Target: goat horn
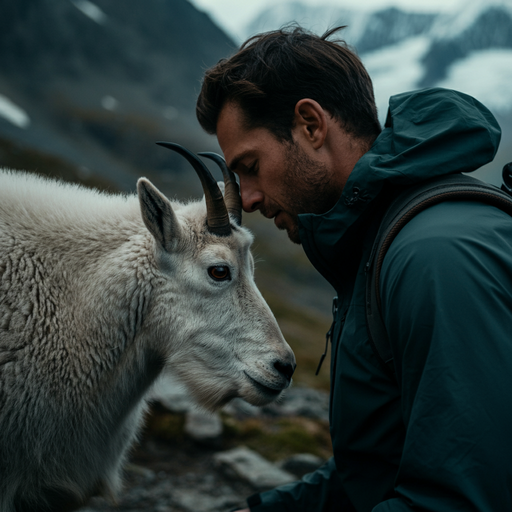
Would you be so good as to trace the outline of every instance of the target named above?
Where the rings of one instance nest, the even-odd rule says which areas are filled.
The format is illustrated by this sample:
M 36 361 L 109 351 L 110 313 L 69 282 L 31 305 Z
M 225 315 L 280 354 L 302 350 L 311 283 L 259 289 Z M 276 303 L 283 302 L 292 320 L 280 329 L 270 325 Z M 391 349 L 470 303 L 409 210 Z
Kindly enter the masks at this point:
M 228 211 L 233 217 L 237 225 L 241 225 L 242 211 L 242 204 L 239 186 L 236 180 L 234 173 L 228 168 L 224 158 L 216 153 L 210 152 L 201 152 L 197 155 L 212 159 L 220 168 L 224 177 L 225 189 L 225 201 Z
M 221 236 L 228 236 L 231 232 L 230 221 L 227 208 L 221 191 L 215 180 L 203 162 L 194 154 L 179 144 L 167 142 L 157 142 L 157 144 L 177 152 L 187 159 L 191 164 L 200 178 L 205 196 L 207 209 L 207 222 L 208 230 L 212 233 Z

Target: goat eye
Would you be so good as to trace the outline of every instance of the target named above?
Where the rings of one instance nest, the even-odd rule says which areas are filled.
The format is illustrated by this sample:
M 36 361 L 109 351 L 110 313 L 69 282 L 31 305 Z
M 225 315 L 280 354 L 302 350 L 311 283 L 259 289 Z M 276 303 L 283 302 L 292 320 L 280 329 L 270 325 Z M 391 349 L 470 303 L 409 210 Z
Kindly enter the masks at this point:
M 208 273 L 211 278 L 217 281 L 222 281 L 229 280 L 231 279 L 229 267 L 225 266 L 213 266 L 208 268 Z

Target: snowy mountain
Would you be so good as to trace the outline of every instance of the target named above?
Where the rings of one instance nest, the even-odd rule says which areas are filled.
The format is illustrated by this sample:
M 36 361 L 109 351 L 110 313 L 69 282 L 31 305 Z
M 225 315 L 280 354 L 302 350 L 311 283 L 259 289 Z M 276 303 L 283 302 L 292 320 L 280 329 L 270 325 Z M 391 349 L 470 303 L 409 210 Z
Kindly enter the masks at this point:
M 322 33 L 330 27 L 347 25 L 340 35 L 358 51 L 375 81 L 378 96 L 384 96 L 412 88 L 448 84 L 457 89 L 472 88 L 485 96 L 482 101 L 489 101 L 491 107 L 501 112 L 512 111 L 512 87 L 506 87 L 510 82 L 512 47 L 512 0 L 475 0 L 463 2 L 457 10 L 447 14 L 408 12 L 394 8 L 390 8 L 373 12 L 344 9 L 330 6 L 314 7 L 295 2 L 270 8 L 264 11 L 246 27 L 246 36 L 295 22 L 317 33 Z M 481 87 L 470 83 L 483 77 L 487 78 L 487 93 Z M 473 80 L 467 80 L 468 69 L 473 69 Z
M 399 42 L 407 38 L 423 34 L 430 30 L 437 15 L 402 11 L 396 8 L 390 8 L 374 12 L 360 11 L 332 6 L 309 6 L 297 1 L 278 5 L 265 10 L 246 26 L 245 33 L 247 37 L 259 32 L 275 29 L 292 22 L 297 23 L 317 33 L 322 33 L 332 27 L 344 25 L 343 37 L 361 53 L 370 51 Z

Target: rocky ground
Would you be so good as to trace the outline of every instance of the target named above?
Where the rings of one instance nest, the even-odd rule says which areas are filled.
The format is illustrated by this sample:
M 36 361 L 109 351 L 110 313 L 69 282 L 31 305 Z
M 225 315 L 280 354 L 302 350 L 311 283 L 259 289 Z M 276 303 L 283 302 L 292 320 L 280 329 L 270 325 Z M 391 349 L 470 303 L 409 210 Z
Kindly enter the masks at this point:
M 252 494 L 296 479 L 319 466 L 329 457 L 331 450 L 328 429 L 328 394 L 305 387 L 292 387 L 282 401 L 259 409 L 237 400 L 228 405 L 218 414 L 212 415 L 199 410 L 180 386 L 171 377 L 161 381 L 152 394 L 152 405 L 146 428 L 125 469 L 125 489 L 115 504 L 102 498 L 93 498 L 80 512 L 128 511 L 161 512 L 226 512 L 245 505 L 245 499 Z

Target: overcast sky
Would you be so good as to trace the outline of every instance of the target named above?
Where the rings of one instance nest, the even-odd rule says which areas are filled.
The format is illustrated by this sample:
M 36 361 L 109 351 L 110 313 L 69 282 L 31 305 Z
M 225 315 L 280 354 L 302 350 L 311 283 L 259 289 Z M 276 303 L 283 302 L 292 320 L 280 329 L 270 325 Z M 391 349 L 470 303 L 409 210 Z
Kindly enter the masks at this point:
M 210 14 L 212 18 L 228 32 L 235 30 L 236 26 L 244 25 L 266 7 L 280 3 L 287 3 L 291 0 L 189 0 L 198 8 Z M 433 11 L 437 12 L 450 10 L 465 0 L 300 0 L 303 4 L 314 5 L 333 5 L 346 8 L 366 9 L 370 10 L 390 6 L 396 6 L 408 10 L 428 12 Z

